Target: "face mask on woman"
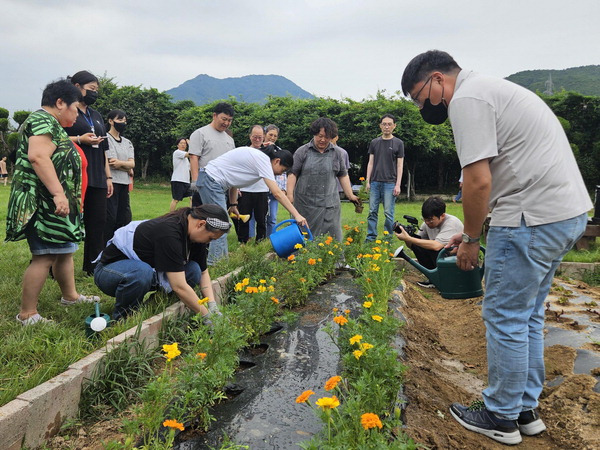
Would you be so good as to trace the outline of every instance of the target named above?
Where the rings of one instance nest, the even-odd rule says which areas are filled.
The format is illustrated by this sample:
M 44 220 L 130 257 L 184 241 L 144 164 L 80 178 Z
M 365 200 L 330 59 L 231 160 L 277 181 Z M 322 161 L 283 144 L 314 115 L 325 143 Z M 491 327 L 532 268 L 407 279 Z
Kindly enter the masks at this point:
M 113 122 L 112 126 L 113 126 L 116 131 L 120 134 L 123 133 L 127 126 L 127 123 L 123 122 Z
M 83 98 L 84 103 L 89 106 L 95 103 L 97 99 L 98 95 L 98 91 L 87 90 L 86 88 L 86 93 L 84 97 Z

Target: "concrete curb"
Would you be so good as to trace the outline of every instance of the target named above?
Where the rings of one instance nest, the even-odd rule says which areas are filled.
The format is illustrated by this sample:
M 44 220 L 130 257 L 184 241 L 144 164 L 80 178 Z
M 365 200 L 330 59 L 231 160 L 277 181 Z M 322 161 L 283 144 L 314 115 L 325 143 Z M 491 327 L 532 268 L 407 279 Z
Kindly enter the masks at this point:
M 152 348 L 158 346 L 158 334 L 165 318 L 181 315 L 186 311 L 185 305 L 180 301 L 166 308 L 163 312 L 145 320 L 141 324 L 122 333 L 107 341 L 106 346 L 90 354 L 69 366 L 66 371 L 47 381 L 21 394 L 14 400 L 0 407 L 0 448 L 8 450 L 18 450 L 24 446 L 32 449 L 39 448 L 48 439 L 58 433 L 64 421 L 77 416 L 83 380 L 89 379 L 108 352 L 122 343 L 135 337 L 147 347 Z M 242 269 L 238 269 L 212 281 L 213 289 L 218 303 L 222 300 L 228 280 Z

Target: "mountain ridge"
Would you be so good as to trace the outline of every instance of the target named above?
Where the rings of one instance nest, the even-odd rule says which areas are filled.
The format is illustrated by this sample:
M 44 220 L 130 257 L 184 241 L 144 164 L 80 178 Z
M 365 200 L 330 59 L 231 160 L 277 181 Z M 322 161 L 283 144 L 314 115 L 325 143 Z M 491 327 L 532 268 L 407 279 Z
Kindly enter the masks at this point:
M 535 92 L 538 91 L 542 93 L 548 92 L 548 86 L 547 81 L 551 78 L 554 93 L 564 90 L 577 92 L 583 95 L 594 96 L 600 96 L 600 65 L 587 65 L 563 69 L 539 69 L 522 71 L 509 75 L 506 79 Z

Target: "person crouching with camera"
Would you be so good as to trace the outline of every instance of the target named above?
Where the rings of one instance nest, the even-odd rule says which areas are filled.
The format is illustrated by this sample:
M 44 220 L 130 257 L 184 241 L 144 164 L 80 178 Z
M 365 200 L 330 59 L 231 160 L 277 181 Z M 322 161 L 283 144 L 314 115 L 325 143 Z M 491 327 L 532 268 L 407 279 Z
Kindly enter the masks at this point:
M 416 233 L 411 235 L 402 225 L 398 225 L 394 230 L 397 238 L 405 242 L 408 247 L 413 251 L 419 263 L 427 269 L 435 269 L 438 254 L 450 240 L 453 235 L 463 232 L 463 223 L 456 217 L 446 213 L 446 205 L 442 199 L 438 196 L 431 196 L 422 204 L 422 215 L 424 222 Z M 429 288 L 435 287 L 429 280 L 416 282 L 419 286 Z M 407 259 L 407 255 L 403 254 L 402 247 L 396 251 L 396 255 Z

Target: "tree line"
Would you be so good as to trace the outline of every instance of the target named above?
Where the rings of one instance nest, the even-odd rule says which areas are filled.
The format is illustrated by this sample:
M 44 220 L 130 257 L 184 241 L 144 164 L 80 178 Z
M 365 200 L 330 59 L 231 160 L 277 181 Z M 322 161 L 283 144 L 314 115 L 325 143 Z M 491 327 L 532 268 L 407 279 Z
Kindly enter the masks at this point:
M 460 172 L 460 167 L 453 142 L 451 126 L 447 122 L 440 126 L 429 125 L 421 119 L 418 109 L 398 92 L 389 96 L 382 90 L 373 97 L 360 101 L 348 99 L 337 100 L 329 98 L 297 99 L 289 97 L 272 97 L 264 104 L 239 102 L 235 98 L 225 99 L 235 107 L 235 117 L 231 128 L 236 146 L 249 145 L 248 131 L 253 124 L 276 124 L 281 130 L 278 145 L 293 152 L 311 139 L 308 129 L 311 122 L 322 115 L 335 120 L 339 128 L 339 145 L 348 151 L 351 163 L 350 175 L 352 183 L 356 184 L 361 176 L 365 175 L 368 158 L 367 151 L 370 141 L 381 133 L 378 126 L 382 114 L 391 113 L 398 119 L 394 134 L 405 142 L 405 175 L 402 188 L 405 193 L 410 179 L 412 191 L 441 191 L 456 188 Z M 118 86 L 109 78 L 102 78 L 100 85 L 99 97 L 94 107 L 105 117 L 111 109 L 123 109 L 128 115 L 128 126 L 124 135 L 134 143 L 136 156 L 136 176 L 143 179 L 166 180 L 170 178 L 172 167 L 171 157 L 177 138 L 190 136 L 193 131 L 211 121 L 215 102 L 197 107 L 192 101 L 173 102 L 169 95 L 156 89 L 137 86 Z M 591 189 L 600 182 L 600 135 L 596 132 L 600 121 L 600 98 L 562 91 L 552 96 L 541 96 L 559 118 L 567 134 L 587 186 Z M 0 153 L 7 154 L 16 144 L 16 134 L 8 119 L 10 112 L 0 107 Z M 19 125 L 24 121 L 29 111 L 16 111 L 12 118 Z

